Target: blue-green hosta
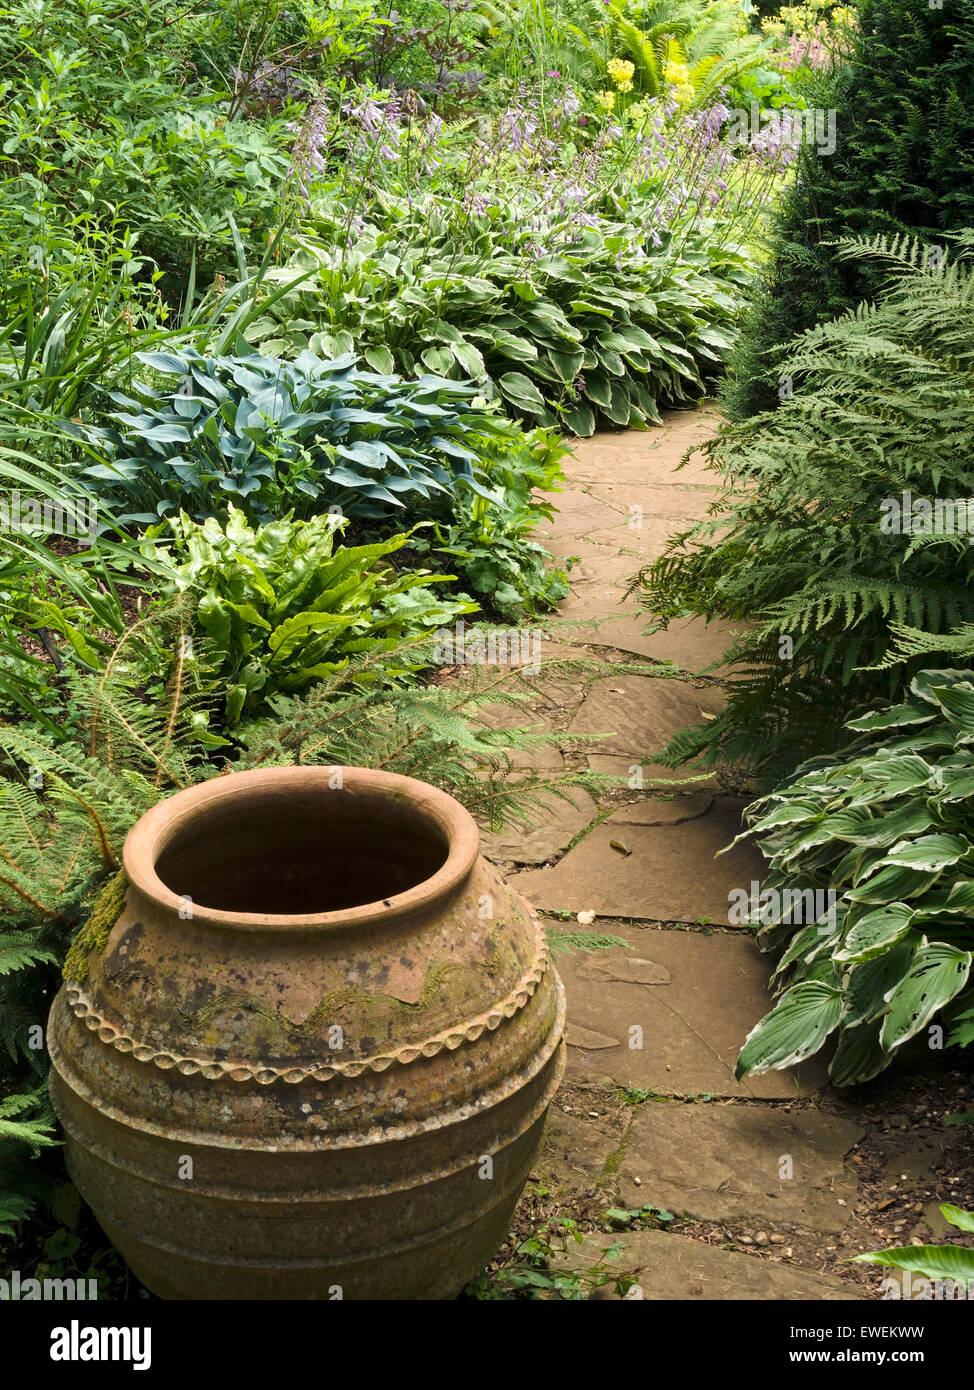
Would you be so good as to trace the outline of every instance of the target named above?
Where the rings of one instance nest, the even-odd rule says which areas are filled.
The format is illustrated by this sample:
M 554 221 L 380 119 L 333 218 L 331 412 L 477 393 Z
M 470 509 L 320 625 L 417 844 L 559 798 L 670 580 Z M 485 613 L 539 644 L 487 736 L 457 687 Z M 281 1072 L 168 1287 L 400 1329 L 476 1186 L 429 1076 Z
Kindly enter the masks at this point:
M 837 756 L 812 758 L 772 793 L 749 806 L 745 817 L 771 867 L 761 889 L 765 905 L 758 940 L 763 949 L 786 948 L 774 975 L 781 998 L 751 1033 L 738 1060 L 738 1075 L 787 1067 L 818 1051 L 833 1034 L 838 1042 L 829 1070 L 837 1085 L 855 1084 L 877 1075 L 909 1039 L 923 1037 L 932 1048 L 974 1042 L 974 991 L 969 980 L 974 953 L 974 670 L 924 670 L 911 679 L 903 702 L 849 722 L 859 739 Z M 834 910 L 797 924 L 787 920 L 787 892 L 835 892 Z
M 291 362 L 264 355 L 207 358 L 190 349 L 136 354 L 143 366 L 174 379 L 164 390 L 139 383 L 135 399 L 115 393 L 117 427 L 88 429 L 88 437 L 110 452 L 109 460 L 88 465 L 82 476 L 101 501 L 113 507 L 120 521 L 146 524 L 182 510 L 200 521 L 233 505 L 259 524 L 301 507 L 309 514 L 335 506 L 347 517 L 383 518 L 409 507 L 413 515 L 462 487 L 486 494 L 485 462 L 499 446 L 517 442 L 518 426 L 477 401 L 476 387 L 426 374 L 413 381 L 360 369 L 351 353 L 325 361 L 304 349 Z

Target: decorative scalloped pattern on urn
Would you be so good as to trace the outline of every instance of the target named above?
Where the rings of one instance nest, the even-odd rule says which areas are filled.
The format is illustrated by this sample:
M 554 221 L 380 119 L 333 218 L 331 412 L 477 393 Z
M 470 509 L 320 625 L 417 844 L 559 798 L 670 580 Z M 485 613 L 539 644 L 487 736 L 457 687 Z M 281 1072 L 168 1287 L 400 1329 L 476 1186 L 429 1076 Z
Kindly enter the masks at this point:
M 132 1037 L 100 1016 L 92 1006 L 78 982 L 65 981 L 69 1009 L 104 1043 L 142 1063 L 150 1063 L 164 1070 L 176 1069 L 183 1075 L 200 1075 L 209 1080 L 255 1081 L 267 1086 L 279 1080 L 291 1084 L 312 1080 L 324 1082 L 337 1076 L 356 1077 L 368 1070 L 379 1073 L 394 1065 L 408 1065 L 422 1058 L 431 1058 L 446 1050 L 454 1050 L 466 1043 L 475 1042 L 486 1031 L 492 1031 L 525 1007 L 543 979 L 550 963 L 550 955 L 541 921 L 532 911 L 531 918 L 535 929 L 536 957 L 530 969 L 523 974 L 512 991 L 488 1010 L 457 1027 L 446 1030 L 420 1042 L 404 1045 L 392 1051 L 355 1061 L 338 1061 L 307 1067 L 271 1067 L 231 1061 L 218 1061 L 178 1055 L 154 1048 Z

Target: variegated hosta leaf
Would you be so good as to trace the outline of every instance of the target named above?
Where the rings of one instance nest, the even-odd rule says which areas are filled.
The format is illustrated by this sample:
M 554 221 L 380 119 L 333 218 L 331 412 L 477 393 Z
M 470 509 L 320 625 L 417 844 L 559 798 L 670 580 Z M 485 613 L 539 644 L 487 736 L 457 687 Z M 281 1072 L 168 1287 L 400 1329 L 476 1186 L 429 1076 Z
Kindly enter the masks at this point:
M 963 951 L 942 942 L 924 943 L 914 958 L 911 969 L 902 981 L 889 992 L 886 999 L 890 1007 L 884 1022 L 881 1038 L 884 1047 L 891 1050 L 917 1034 L 939 1010 L 958 994 L 966 985 L 973 957 L 970 951 Z
M 833 953 L 833 959 L 838 962 L 865 961 L 884 953 L 908 932 L 916 912 L 905 903 L 895 902 L 862 916 L 847 933 L 840 949 Z
M 921 938 L 912 933 L 882 955 L 867 961 L 854 964 L 845 977 L 843 1013 L 841 1023 L 843 1029 L 852 1029 L 863 1023 L 881 1019 L 889 1009 L 887 995 L 905 975 L 909 969 Z
M 929 703 L 943 708 L 939 693 L 956 685 L 968 685 L 974 687 L 974 672 L 949 669 L 924 669 L 912 678 L 909 686 L 910 692 Z
M 843 1027 L 836 1050 L 829 1067 L 829 1075 L 834 1084 L 841 1086 L 860 1084 L 873 1078 L 889 1064 L 889 1055 L 880 1042 L 881 1020 L 872 1020 L 853 1027 Z
M 816 1053 L 839 1022 L 842 1009 L 842 996 L 839 990 L 817 981 L 807 981 L 790 988 L 776 1006 L 749 1033 L 735 1070 L 737 1077 L 791 1066 Z
M 858 732 L 878 732 L 910 727 L 928 722 L 937 717 L 937 711 L 912 704 L 901 704 L 876 711 L 847 723 L 847 727 Z
M 967 856 L 974 857 L 971 843 L 961 836 L 948 834 L 932 834 L 913 841 L 904 841 L 894 846 L 882 863 L 894 867 L 903 867 L 926 872 L 938 872 L 958 863 Z

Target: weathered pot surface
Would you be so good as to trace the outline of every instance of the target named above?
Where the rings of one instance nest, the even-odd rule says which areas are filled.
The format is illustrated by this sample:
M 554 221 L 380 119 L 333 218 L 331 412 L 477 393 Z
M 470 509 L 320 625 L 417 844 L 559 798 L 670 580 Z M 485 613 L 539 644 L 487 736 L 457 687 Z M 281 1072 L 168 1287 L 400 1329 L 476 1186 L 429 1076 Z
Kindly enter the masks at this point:
M 414 779 L 362 769 L 299 767 L 220 776 L 162 802 L 140 820 L 125 842 L 124 875 L 110 887 L 71 951 L 49 1026 L 54 1101 L 66 1133 L 68 1169 L 110 1238 L 148 1289 L 168 1298 L 443 1298 L 453 1296 L 485 1265 L 507 1233 L 510 1216 L 540 1144 L 545 1113 L 563 1072 L 564 999 L 537 916 L 480 855 L 478 827 L 450 796 Z

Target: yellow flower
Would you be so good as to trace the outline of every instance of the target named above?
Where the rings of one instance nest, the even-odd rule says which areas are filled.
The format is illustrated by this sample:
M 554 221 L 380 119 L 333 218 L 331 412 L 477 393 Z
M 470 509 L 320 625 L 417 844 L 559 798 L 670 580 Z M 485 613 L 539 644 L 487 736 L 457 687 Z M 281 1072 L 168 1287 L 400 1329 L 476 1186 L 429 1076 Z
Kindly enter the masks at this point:
M 664 66 L 664 75 L 667 82 L 678 87 L 689 83 L 689 70 L 688 65 L 669 61 Z
M 606 65 L 609 75 L 620 90 L 627 91 L 632 89 L 632 81 L 635 71 L 634 62 L 616 58 L 609 61 Z
M 597 92 L 595 98 L 597 105 L 607 112 L 611 111 L 615 104 L 617 94 L 613 91 L 604 91 Z

